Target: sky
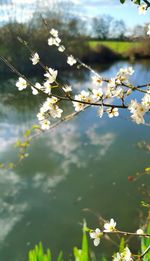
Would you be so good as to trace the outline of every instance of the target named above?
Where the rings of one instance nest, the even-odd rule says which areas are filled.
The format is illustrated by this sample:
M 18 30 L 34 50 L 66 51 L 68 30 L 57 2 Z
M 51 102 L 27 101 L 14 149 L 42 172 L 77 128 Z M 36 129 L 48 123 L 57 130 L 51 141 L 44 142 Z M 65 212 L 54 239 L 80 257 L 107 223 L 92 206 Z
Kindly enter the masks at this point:
M 78 2 L 78 6 L 82 15 L 88 18 L 89 17 L 100 16 L 104 14 L 110 15 L 114 17 L 115 19 L 120 20 L 122 19 L 129 27 L 136 26 L 134 25 L 139 24 L 150 23 L 150 10 L 148 11 L 146 15 L 139 15 L 137 6 L 130 1 L 128 0 L 126 4 L 122 5 L 119 0 L 73 0 Z M 83 13 L 82 11 L 83 8 Z
M 119 0 L 38 0 L 39 5 L 39 9 L 42 8 L 53 8 L 54 3 L 60 3 L 60 9 L 63 2 L 69 2 L 70 4 L 74 3 L 73 8 L 68 10 L 69 14 L 79 17 L 87 22 L 92 18 L 96 16 L 101 16 L 105 14 L 113 16 L 116 20 L 124 20 L 126 24 L 130 28 L 138 24 L 150 23 L 150 11 L 149 9 L 146 15 L 139 15 L 137 6 L 133 4 L 130 0 L 126 0 L 126 4 L 121 5 Z M 31 18 L 32 18 L 33 14 L 34 6 L 37 0 L 0 0 L 1 5 L 0 6 L 0 22 L 7 22 L 7 21 L 11 15 L 17 17 L 18 21 L 26 21 Z

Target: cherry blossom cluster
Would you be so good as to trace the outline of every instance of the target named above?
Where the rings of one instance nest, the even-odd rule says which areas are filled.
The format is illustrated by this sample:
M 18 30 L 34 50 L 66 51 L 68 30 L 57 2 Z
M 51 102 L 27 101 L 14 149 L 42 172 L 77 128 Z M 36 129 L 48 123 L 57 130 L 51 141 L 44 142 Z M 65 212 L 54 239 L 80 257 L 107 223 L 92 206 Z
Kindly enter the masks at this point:
M 88 91 L 84 90 L 77 94 L 73 97 L 71 94 L 72 88 L 71 86 L 62 86 L 62 90 L 64 91 L 65 95 L 72 103 L 76 112 L 84 110 L 87 105 L 99 105 L 98 114 L 101 119 L 105 111 L 107 113 L 109 118 L 115 117 L 119 116 L 119 112 L 118 108 L 128 108 L 131 114 L 132 120 L 139 124 L 145 124 L 144 116 L 150 109 L 150 89 L 149 85 L 146 92 L 140 103 L 135 100 L 131 100 L 129 104 L 125 105 L 125 98 L 131 94 L 134 90 L 134 86 L 131 85 L 128 78 L 135 72 L 132 67 L 127 68 L 121 68 L 115 77 L 109 80 L 105 80 L 95 72 L 92 80 L 95 86 L 93 88 L 89 88 Z M 54 82 L 59 87 L 56 79 L 57 77 L 58 71 L 51 68 L 44 67 L 46 71 L 44 75 L 45 79 L 43 83 L 41 84 L 37 82 L 33 85 L 29 84 L 24 77 L 19 77 L 16 85 L 20 91 L 24 90 L 28 85 L 31 87 L 33 95 L 37 95 L 40 91 L 48 95 L 47 99 L 40 109 L 40 111 L 37 115 L 39 121 L 42 129 L 49 129 L 50 125 L 49 117 L 56 118 L 61 118 L 63 110 L 59 108 L 58 103 L 61 100 L 56 97 L 52 96 L 52 90 Z M 63 44 L 58 32 L 56 29 L 52 28 L 49 33 L 50 33 L 50 37 L 48 39 L 48 45 L 57 47 L 59 52 L 64 52 L 66 48 Z M 32 54 L 31 59 L 33 65 L 40 63 L 40 59 L 39 54 L 36 52 Z M 77 59 L 74 58 L 73 55 L 67 55 L 66 62 L 71 66 L 77 63 Z M 148 8 L 147 4 L 145 3 L 138 6 L 139 14 L 145 14 Z M 122 106 L 116 106 L 109 101 L 116 98 L 121 100 Z M 147 34 L 150 35 L 150 26 L 149 24 Z M 82 62 L 79 63 L 83 66 Z M 109 102 L 106 105 L 105 102 Z
M 119 231 L 116 227 L 117 223 L 115 222 L 113 218 L 111 218 L 110 221 L 104 224 L 104 228 L 101 230 L 98 228 L 97 228 L 94 230 L 89 229 L 90 238 L 93 240 L 94 246 L 98 246 L 100 243 L 101 237 L 106 234 L 116 233 L 121 234 L 127 235 L 127 234 L 131 235 L 130 234 L 139 236 L 143 236 L 144 235 L 144 231 L 140 228 L 134 233 L 130 233 Z M 126 246 L 122 252 L 120 254 L 119 252 L 117 253 L 113 256 L 113 261 L 132 261 L 132 254 L 129 248 Z
M 51 117 L 55 119 L 56 118 L 61 118 L 61 115 L 63 111 L 57 104 L 58 100 L 56 97 L 52 96 L 51 98 L 47 98 L 46 100 L 40 109 L 40 111 L 37 115 L 37 117 L 41 124 L 41 128 L 44 130 L 45 130 L 49 129 L 50 125 L 49 117 Z
M 93 242 L 95 246 L 98 246 L 100 243 L 100 239 L 102 235 L 103 237 L 103 233 L 106 232 L 106 233 L 109 232 L 116 231 L 116 221 L 115 223 L 114 218 L 113 220 L 111 217 L 110 222 L 104 224 L 104 230 L 102 231 L 98 228 L 94 229 L 96 230 L 90 232 L 90 235 L 91 239 L 95 240 Z
M 58 47 L 58 51 L 60 52 L 64 52 L 65 50 L 65 46 L 60 44 L 62 43 L 61 42 L 62 40 L 60 39 L 58 31 L 56 29 L 52 28 L 50 31 L 50 35 L 51 35 L 49 39 L 48 40 L 48 44 L 49 46 L 53 46 L 54 45 Z M 69 57 L 68 55 L 67 62 L 70 66 L 71 66 L 75 64 L 76 63 L 76 59 L 71 55 Z
M 102 78 L 102 77 L 92 70 L 93 76 L 92 75 L 93 88 L 88 88 L 88 90 L 81 90 L 76 96 L 72 95 L 72 87 L 65 85 L 61 86 L 57 80 L 58 71 L 51 68 L 45 67 L 44 80 L 42 84 L 38 82 L 34 84 L 29 83 L 28 80 L 23 77 L 19 77 L 16 85 L 19 91 L 25 90 L 29 85 L 32 90 L 32 94 L 36 95 L 41 92 L 47 95 L 47 99 L 44 103 L 40 109 L 40 111 L 37 115 L 42 130 L 46 130 L 50 128 L 50 118 L 62 118 L 63 109 L 59 108 L 58 102 L 62 99 L 67 99 L 71 101 L 73 105 L 75 112 L 79 112 L 84 110 L 87 105 L 98 106 L 98 110 L 97 115 L 101 118 L 105 112 L 108 116 L 110 118 L 119 116 L 119 108 L 122 109 L 126 108 L 130 111 L 132 120 L 139 124 L 145 124 L 144 116 L 150 109 L 150 88 L 148 85 L 146 91 L 142 91 L 144 95 L 140 104 L 135 100 L 131 100 L 129 104 L 125 104 L 126 97 L 130 95 L 135 89 L 129 81 L 129 77 L 133 75 L 134 71 L 132 67 L 124 68 L 120 68 L 116 76 L 108 80 Z M 58 31 L 54 29 L 50 29 L 50 37 L 48 40 L 48 44 L 57 46 L 58 50 L 65 51 L 65 47 L 61 44 L 61 40 L 59 37 Z M 59 99 L 54 95 L 52 95 L 52 90 L 54 86 L 63 89 L 64 96 Z M 39 55 L 36 51 L 30 58 L 33 65 L 40 63 L 40 59 Z M 66 62 L 71 66 L 77 63 L 77 59 L 76 59 L 71 55 L 67 55 Z M 114 105 L 113 101 L 117 99 L 121 101 L 121 105 Z M 80 65 L 84 65 L 82 62 L 78 61 Z M 138 87 L 136 91 L 141 91 Z
M 115 261 L 133 261 L 131 252 L 129 248 L 127 247 L 125 247 L 123 251 L 120 253 L 118 252 L 114 255 L 112 260 Z
M 131 118 L 138 124 L 142 124 L 140 123 L 144 124 L 145 122 L 144 118 L 144 114 L 150 110 L 150 93 L 146 93 L 142 99 L 142 101 L 143 102 L 139 103 L 135 100 L 132 100 L 128 108 L 129 108 L 130 111 L 132 115 L 131 114 Z

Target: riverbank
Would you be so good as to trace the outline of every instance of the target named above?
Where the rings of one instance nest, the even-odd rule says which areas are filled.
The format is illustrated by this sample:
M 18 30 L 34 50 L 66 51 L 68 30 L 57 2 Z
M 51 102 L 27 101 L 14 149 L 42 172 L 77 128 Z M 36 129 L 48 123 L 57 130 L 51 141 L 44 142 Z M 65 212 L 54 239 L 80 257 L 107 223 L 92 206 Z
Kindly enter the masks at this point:
M 146 40 L 138 41 L 99 41 L 91 40 L 87 42 L 89 48 L 92 56 L 94 53 L 98 55 L 100 59 L 103 58 L 107 57 L 108 61 L 111 60 L 125 60 L 123 59 L 131 60 L 146 59 L 150 59 L 150 42 L 147 38 Z
M 68 52 L 72 54 L 80 59 L 85 63 L 92 65 L 93 64 L 112 64 L 117 61 L 122 60 L 132 60 L 130 61 L 145 59 L 150 59 L 150 41 L 117 41 L 97 41 L 93 40 L 87 41 L 83 41 L 82 40 L 80 44 L 78 40 L 71 42 L 70 46 L 67 48 Z M 30 59 L 30 53 L 23 47 L 19 45 L 12 53 L 12 48 L 9 49 L 8 43 L 6 48 L 5 44 L 0 46 L 0 54 L 8 59 L 10 63 L 14 65 L 20 72 L 29 75 L 38 75 L 42 74 L 43 70 L 39 65 L 33 66 Z M 42 43 L 35 49 L 39 54 L 42 62 L 50 67 L 56 68 L 62 71 L 69 69 L 69 65 L 66 62 L 66 54 L 58 52 L 57 47 L 49 47 L 46 42 L 42 41 Z M 9 68 L 2 61 L 0 67 L 0 72 L 1 78 L 5 75 L 9 76 L 11 73 Z

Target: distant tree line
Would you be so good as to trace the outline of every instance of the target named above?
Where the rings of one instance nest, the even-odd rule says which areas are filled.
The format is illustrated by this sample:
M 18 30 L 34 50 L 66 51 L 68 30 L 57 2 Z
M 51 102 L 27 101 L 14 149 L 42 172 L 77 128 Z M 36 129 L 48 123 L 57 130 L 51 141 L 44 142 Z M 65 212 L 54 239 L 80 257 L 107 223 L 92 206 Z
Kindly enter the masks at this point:
M 38 70 L 33 68 L 30 60 L 29 59 L 29 53 L 25 47 L 18 40 L 18 36 L 30 44 L 31 48 L 39 53 L 41 58 L 44 63 L 50 66 L 55 63 L 56 67 L 64 67 L 65 61 L 64 53 L 60 57 L 57 50 L 50 48 L 47 43 L 47 40 L 49 36 L 49 30 L 53 28 L 57 29 L 59 32 L 64 44 L 69 52 L 78 56 L 79 58 L 90 57 L 91 61 L 95 61 L 97 58 L 97 53 L 93 54 L 88 44 L 88 40 L 124 40 L 132 38 L 133 35 L 136 38 L 143 38 L 146 34 L 145 27 L 137 26 L 133 29 L 132 34 L 130 31 L 130 36 L 126 36 L 127 29 L 125 23 L 121 20 L 115 20 L 112 16 L 105 15 L 93 18 L 86 23 L 83 19 L 73 15 L 74 7 L 67 3 L 62 5 L 60 10 L 60 4 L 56 5 L 54 9 L 46 9 L 40 10 L 38 4 L 32 19 L 22 22 L 18 22 L 17 16 L 12 18 L 11 16 L 12 10 L 14 11 L 15 7 L 11 10 L 10 0 L 7 0 L 7 3 L 1 0 L 0 7 L 4 6 L 7 9 L 5 13 L 3 7 L 3 15 L 8 16 L 10 19 L 6 22 L 1 23 L 0 32 L 0 54 L 6 57 L 22 71 L 29 71 Z M 114 57 L 110 49 L 109 52 L 105 49 L 106 58 L 114 59 Z M 4 65 L 0 65 L 0 72 L 5 71 Z M 68 15 L 70 8 L 72 11 L 72 15 Z M 6 4 L 10 5 L 8 10 Z

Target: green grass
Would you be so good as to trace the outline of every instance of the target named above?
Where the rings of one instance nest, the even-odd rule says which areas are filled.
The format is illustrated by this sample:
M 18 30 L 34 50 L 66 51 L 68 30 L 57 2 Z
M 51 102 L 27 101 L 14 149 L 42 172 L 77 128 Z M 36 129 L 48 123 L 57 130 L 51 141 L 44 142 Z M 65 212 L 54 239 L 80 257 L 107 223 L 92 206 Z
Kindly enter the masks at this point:
M 137 42 L 130 42 L 126 41 L 128 42 L 120 41 L 89 41 L 88 43 L 91 49 L 95 50 L 97 46 L 102 45 L 106 46 L 107 47 L 120 54 L 125 54 L 129 50 L 133 48 L 135 49 L 136 48 L 140 46 L 141 44 L 142 43 L 135 41 Z

